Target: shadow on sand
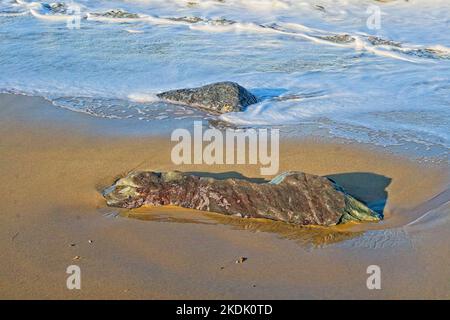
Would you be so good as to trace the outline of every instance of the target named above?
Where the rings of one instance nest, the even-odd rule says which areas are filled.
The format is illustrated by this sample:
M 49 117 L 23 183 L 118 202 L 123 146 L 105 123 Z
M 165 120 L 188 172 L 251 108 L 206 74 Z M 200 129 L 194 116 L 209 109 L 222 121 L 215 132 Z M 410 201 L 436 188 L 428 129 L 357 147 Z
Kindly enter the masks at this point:
M 391 178 L 378 174 L 366 172 L 353 172 L 349 173 L 343 173 L 326 175 L 326 177 L 332 180 L 345 189 L 346 192 L 367 205 L 370 209 L 383 215 L 388 196 L 386 189 L 390 184 L 392 180 Z

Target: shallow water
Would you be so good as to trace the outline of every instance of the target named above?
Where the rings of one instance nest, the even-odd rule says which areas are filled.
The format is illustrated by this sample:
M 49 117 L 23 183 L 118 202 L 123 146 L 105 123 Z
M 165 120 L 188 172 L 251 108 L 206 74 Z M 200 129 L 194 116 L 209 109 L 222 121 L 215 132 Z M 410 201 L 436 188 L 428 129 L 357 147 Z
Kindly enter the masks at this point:
M 448 215 L 450 207 L 448 199 L 445 203 L 424 213 L 415 221 L 405 224 L 396 226 L 387 224 L 384 228 L 376 229 L 364 228 L 364 224 L 352 223 L 348 225 L 342 225 L 331 227 L 309 226 L 298 226 L 270 220 L 250 218 L 246 219 L 212 213 L 173 207 L 143 207 L 131 210 L 108 208 L 102 208 L 103 216 L 110 218 L 125 217 L 140 220 L 165 223 L 174 223 L 212 225 L 226 225 L 238 230 L 244 230 L 256 233 L 261 232 L 275 234 L 278 238 L 291 240 L 308 249 L 336 246 L 346 248 L 384 249 L 389 248 L 413 248 L 418 235 L 440 225 L 445 225 L 448 221 Z
M 347 230 L 342 226 L 330 227 L 308 226 L 299 226 L 265 219 L 241 218 L 213 213 L 174 207 L 142 207 L 137 209 L 127 210 L 122 209 L 115 211 L 110 208 L 102 215 L 109 218 L 114 217 L 123 217 L 146 221 L 166 223 L 200 224 L 213 226 L 216 225 L 226 225 L 231 227 L 236 230 L 245 230 L 249 232 L 258 233 L 260 232 L 273 234 L 282 239 L 286 239 L 294 241 L 303 247 L 309 249 L 324 247 L 343 242 L 360 237 L 364 232 Z
M 443 0 L 382 3 L 374 1 L 326 0 L 317 1 L 269 0 L 181 1 L 76 1 L 68 12 L 52 11 L 43 2 L 0 0 L 0 91 L 45 96 L 59 106 L 101 117 L 150 121 L 168 121 L 176 119 L 212 117 L 182 106 L 169 106 L 156 100 L 155 94 L 163 90 L 201 85 L 216 81 L 229 80 L 238 82 L 256 94 L 262 102 L 248 107 L 244 112 L 223 115 L 221 119 L 237 125 L 281 126 L 287 135 L 313 135 L 340 138 L 394 148 L 420 150 L 421 154 L 446 156 L 450 145 L 449 127 L 450 113 L 450 2 Z M 374 4 L 381 9 L 380 29 L 369 29 L 367 25 L 368 11 Z M 130 18 L 101 18 L 92 14 L 119 8 L 137 15 Z M 80 18 L 80 28 L 70 29 L 73 21 L 74 16 Z

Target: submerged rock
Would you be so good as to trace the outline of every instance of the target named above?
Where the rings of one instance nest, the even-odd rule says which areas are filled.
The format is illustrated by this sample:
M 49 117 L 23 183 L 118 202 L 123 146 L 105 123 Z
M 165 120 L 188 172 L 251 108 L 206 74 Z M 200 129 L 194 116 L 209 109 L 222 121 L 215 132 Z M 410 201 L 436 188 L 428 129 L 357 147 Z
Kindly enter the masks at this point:
M 52 12 L 52 13 L 65 14 L 66 14 L 68 10 L 68 6 L 64 3 L 60 2 L 57 2 L 53 3 L 49 3 L 51 4 L 45 3 L 40 4 L 46 9 Z
M 182 22 L 194 24 L 202 22 L 203 23 L 207 23 L 213 25 L 231 25 L 236 23 L 236 21 L 230 20 L 224 18 L 216 19 L 205 19 L 200 17 L 194 16 L 185 16 L 181 17 L 170 17 L 166 18 L 166 19 L 177 22 Z
M 238 84 L 233 82 L 219 82 L 196 88 L 173 90 L 161 93 L 157 95 L 160 98 L 169 102 L 183 104 L 199 108 L 218 113 L 222 113 L 242 111 L 246 107 L 257 102 L 257 98 L 247 90 Z
M 226 25 L 232 25 L 236 23 L 236 21 L 223 18 L 219 18 L 221 19 L 215 19 L 207 21 L 211 24 L 216 25 L 228 26 Z
M 127 176 L 119 180 L 112 186 L 105 190 L 103 194 L 109 206 L 128 208 L 136 208 L 145 205 L 154 206 L 173 205 L 193 209 L 243 217 L 264 218 L 286 222 L 299 225 L 316 225 L 329 226 L 350 221 L 379 221 L 382 217 L 357 200 L 346 193 L 343 189 L 327 178 L 300 172 L 289 172 L 279 175 L 271 181 L 266 183 L 257 183 L 242 179 L 231 178 L 222 180 L 179 172 L 157 172 L 141 171 L 131 173 Z
M 194 16 L 184 16 L 182 17 L 171 17 L 167 18 L 167 19 L 178 22 L 196 23 L 205 21 L 203 18 Z
M 447 50 L 442 49 L 438 48 L 434 47 L 436 48 L 422 48 L 410 50 L 405 52 L 406 53 L 410 55 L 413 55 L 421 58 L 438 59 L 450 59 L 450 52 Z
M 333 35 L 320 37 L 321 39 L 332 42 L 337 43 L 351 43 L 355 41 L 355 38 L 347 34 L 341 34 L 337 35 Z
M 127 12 L 121 9 L 112 9 L 102 13 L 91 13 L 90 15 L 94 17 L 114 18 L 129 19 L 136 19 L 141 17 L 137 14 Z
M 378 46 L 381 45 L 388 46 L 401 47 L 401 43 L 392 41 L 393 40 L 387 40 L 374 36 L 370 36 L 369 35 L 368 40 L 372 45 Z

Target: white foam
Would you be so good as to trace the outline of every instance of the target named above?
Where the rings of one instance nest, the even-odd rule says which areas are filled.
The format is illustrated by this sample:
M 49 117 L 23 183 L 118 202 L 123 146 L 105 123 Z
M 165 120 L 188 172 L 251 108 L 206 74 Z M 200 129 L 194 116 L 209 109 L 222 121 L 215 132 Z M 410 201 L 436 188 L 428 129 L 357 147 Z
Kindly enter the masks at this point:
M 128 95 L 128 99 L 135 102 L 142 103 L 148 103 L 157 102 L 161 100 L 155 95 L 157 94 L 139 93 L 133 93 Z
M 131 33 L 139 34 L 140 33 L 144 33 L 144 32 L 143 30 L 129 29 L 124 29 L 126 32 Z
M 39 11 L 34 9 L 30 9 L 30 13 L 35 17 L 41 19 L 47 20 L 50 21 L 59 22 L 64 21 L 62 22 L 66 22 L 72 17 L 69 15 L 57 15 L 44 13 L 40 13 Z
M 379 31 L 366 29 L 367 3 L 356 0 L 322 0 L 318 2 L 290 0 L 207 0 L 188 5 L 185 0 L 161 0 L 123 1 L 77 0 L 83 18 L 79 30 L 67 30 L 64 24 L 70 16 L 54 12 L 40 2 L 19 0 L 15 3 L 0 0 L 1 37 L 0 91 L 8 90 L 55 97 L 97 97 L 94 114 L 120 116 L 125 104 L 111 104 L 111 99 L 127 99 L 141 104 L 138 112 L 143 119 L 155 119 L 147 116 L 153 110 L 144 108 L 159 100 L 153 93 L 177 88 L 194 87 L 217 81 L 235 81 L 255 92 L 262 100 L 242 112 L 223 115 L 221 119 L 237 124 L 252 125 L 292 125 L 299 131 L 309 123 L 330 135 L 389 145 L 400 145 L 412 142 L 428 147 L 449 146 L 448 124 L 449 114 L 450 53 L 448 37 L 448 17 L 450 2 L 445 0 L 382 3 L 382 27 Z M 106 12 L 118 8 L 138 16 L 134 18 L 118 18 L 102 17 L 91 13 Z M 90 110 L 87 102 L 81 109 Z M 370 36 L 384 41 L 373 41 Z

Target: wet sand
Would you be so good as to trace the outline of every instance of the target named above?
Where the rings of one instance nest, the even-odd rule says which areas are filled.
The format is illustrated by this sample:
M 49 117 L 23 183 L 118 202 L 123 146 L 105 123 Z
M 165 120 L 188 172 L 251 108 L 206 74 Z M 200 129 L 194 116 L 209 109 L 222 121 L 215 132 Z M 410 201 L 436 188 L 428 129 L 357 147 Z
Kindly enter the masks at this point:
M 284 140 L 281 145 L 280 171 L 297 170 L 331 177 L 342 185 L 353 195 L 366 202 L 384 205 L 385 220 L 377 224 L 351 225 L 332 228 L 301 228 L 270 221 L 232 218 L 219 215 L 175 208 L 145 208 L 129 211 L 107 208 L 99 192 L 118 177 L 134 169 L 202 171 L 259 178 L 259 166 L 228 165 L 216 166 L 174 166 L 170 159 L 171 142 L 164 130 L 148 124 L 97 118 L 57 108 L 40 98 L 6 95 L 0 95 L 0 172 L 3 183 L 0 216 L 0 298 L 84 299 L 88 298 L 155 299 L 180 298 L 203 299 L 207 298 L 286 299 L 313 298 L 450 298 L 450 260 L 449 243 L 450 211 L 448 191 L 448 163 L 421 163 L 358 145 L 307 140 Z M 373 264 L 380 265 L 382 272 L 382 290 L 368 290 L 366 286 L 366 268 Z M 66 268 L 73 264 L 80 265 L 82 274 L 82 290 L 66 289 Z M 235 260 L 242 256 L 249 258 L 243 264 L 236 264 Z

